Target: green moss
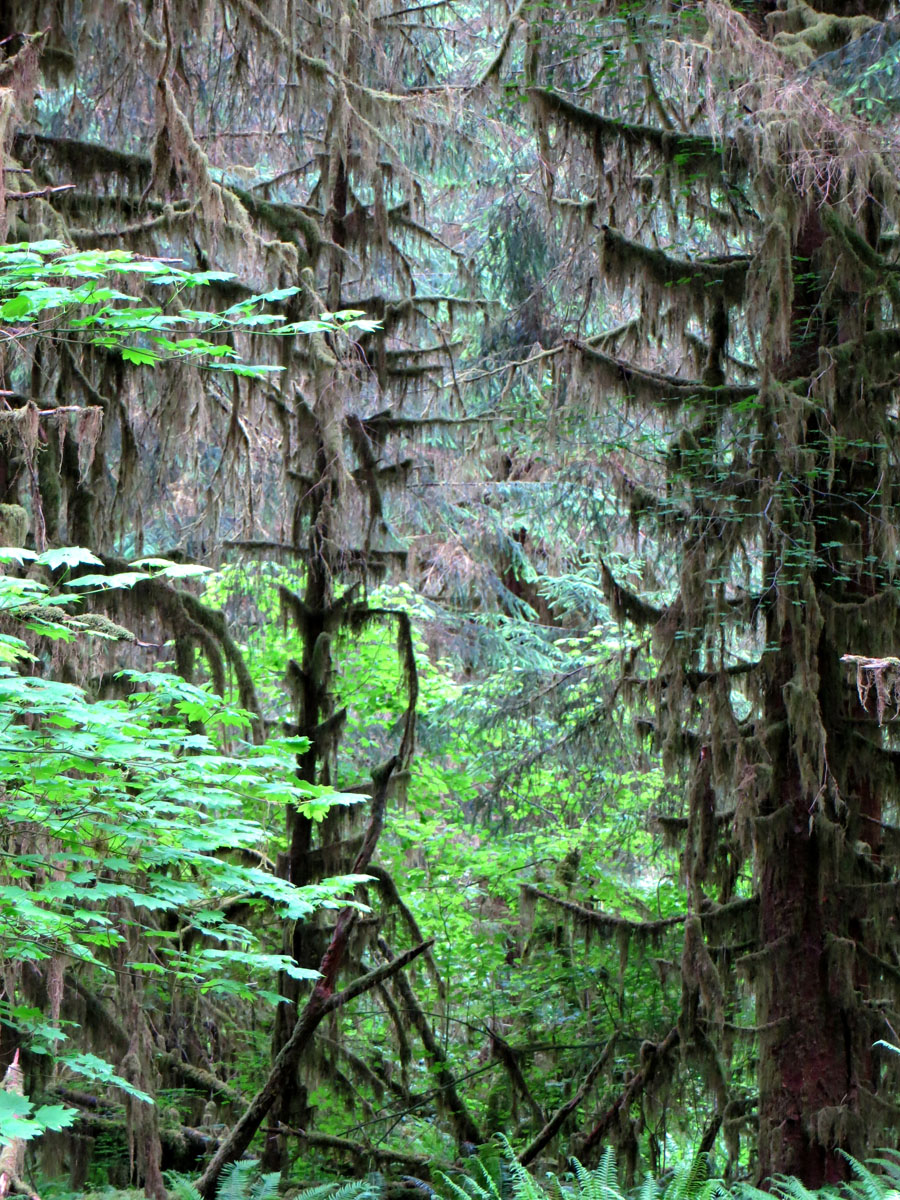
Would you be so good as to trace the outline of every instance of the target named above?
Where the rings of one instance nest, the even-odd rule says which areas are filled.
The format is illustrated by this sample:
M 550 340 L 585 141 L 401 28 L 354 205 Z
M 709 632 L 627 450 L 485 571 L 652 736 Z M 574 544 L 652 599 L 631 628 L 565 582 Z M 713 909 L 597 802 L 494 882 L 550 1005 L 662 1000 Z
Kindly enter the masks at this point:
M 28 515 L 25 509 L 17 504 L 0 504 L 0 544 L 10 547 L 19 547 L 24 546 L 28 530 Z
M 802 3 L 790 6 L 785 15 L 785 24 L 792 26 L 775 34 L 774 43 L 788 59 L 800 68 L 808 66 L 813 60 L 824 54 L 840 48 L 861 36 L 879 23 L 872 18 L 864 15 L 844 17 L 829 13 L 818 13 L 807 4 Z

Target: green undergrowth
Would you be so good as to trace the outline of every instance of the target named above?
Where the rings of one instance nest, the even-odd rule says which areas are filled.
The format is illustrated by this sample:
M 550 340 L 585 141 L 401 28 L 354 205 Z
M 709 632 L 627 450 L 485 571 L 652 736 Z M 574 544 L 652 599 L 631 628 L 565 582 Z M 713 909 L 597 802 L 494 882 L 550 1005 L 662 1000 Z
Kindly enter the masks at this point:
M 222 1172 L 215 1200 L 275 1200 L 280 1191 L 291 1200 L 410 1200 L 416 1193 L 425 1200 L 900 1200 L 900 1159 L 896 1151 L 885 1151 L 865 1164 L 847 1155 L 851 1176 L 847 1181 L 811 1190 L 795 1177 L 778 1177 L 767 1189 L 744 1182 L 728 1182 L 716 1176 L 708 1154 L 700 1153 L 657 1178 L 648 1173 L 640 1184 L 625 1186 L 613 1148 L 606 1148 L 597 1167 L 589 1170 L 573 1157 L 567 1174 L 535 1173 L 520 1165 L 507 1139 L 500 1135 L 467 1160 L 465 1167 L 446 1172 L 434 1171 L 431 1183 L 409 1176 L 394 1184 L 376 1172 L 363 1179 L 330 1182 L 310 1187 L 279 1189 L 279 1175 L 262 1173 L 253 1159 L 233 1163 Z M 137 1191 L 108 1189 L 77 1194 L 52 1186 L 41 1194 L 47 1200 L 136 1200 Z M 191 1178 L 170 1172 L 166 1178 L 171 1200 L 201 1200 Z
M 851 1178 L 844 1182 L 811 1190 L 795 1177 L 779 1177 L 766 1189 L 743 1182 L 728 1182 L 712 1173 L 709 1155 L 699 1154 L 656 1179 L 648 1173 L 641 1183 L 628 1187 L 622 1182 L 614 1150 L 607 1147 L 597 1168 L 589 1169 L 573 1158 L 567 1174 L 533 1173 L 519 1163 L 507 1140 L 501 1135 L 466 1161 L 466 1167 L 448 1172 L 435 1171 L 432 1183 L 406 1176 L 399 1184 L 390 1183 L 377 1173 L 360 1180 L 337 1181 L 311 1187 L 286 1189 L 289 1200 L 377 1200 L 417 1194 L 430 1200 L 897 1200 L 900 1195 L 900 1162 L 895 1151 L 888 1151 L 864 1164 L 847 1155 Z M 219 1183 L 215 1200 L 273 1200 L 279 1193 L 278 1174 L 262 1174 L 253 1160 L 244 1160 L 227 1167 Z M 200 1200 L 190 1178 L 170 1173 L 167 1180 L 172 1200 Z M 80 1193 L 80 1200 L 131 1200 L 137 1193 L 107 1189 L 100 1193 Z M 54 1193 L 53 1200 L 66 1200 L 72 1193 Z

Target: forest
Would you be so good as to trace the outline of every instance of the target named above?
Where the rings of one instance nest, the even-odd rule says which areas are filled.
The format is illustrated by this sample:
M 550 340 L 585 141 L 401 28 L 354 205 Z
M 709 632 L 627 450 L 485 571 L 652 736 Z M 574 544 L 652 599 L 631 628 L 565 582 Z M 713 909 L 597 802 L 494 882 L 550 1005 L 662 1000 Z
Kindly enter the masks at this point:
M 3 0 L 0 24 L 0 1197 L 186 1200 L 893 1200 L 900 1192 L 900 400 L 900 13 L 890 0 Z

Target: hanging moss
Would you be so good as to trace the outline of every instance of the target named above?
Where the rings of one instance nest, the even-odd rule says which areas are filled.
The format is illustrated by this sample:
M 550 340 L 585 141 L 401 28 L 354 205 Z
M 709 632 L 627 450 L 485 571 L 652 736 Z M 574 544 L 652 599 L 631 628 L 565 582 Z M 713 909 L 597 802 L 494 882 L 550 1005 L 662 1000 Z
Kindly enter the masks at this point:
M 750 260 L 747 255 L 735 255 L 693 260 L 677 258 L 664 251 L 624 237 L 618 230 L 604 224 L 601 230 L 601 269 L 629 283 L 634 283 L 644 288 L 651 284 L 658 290 L 645 298 L 645 303 L 660 303 L 675 291 L 685 296 L 696 311 L 703 313 L 708 302 L 721 298 L 727 304 L 738 304 L 743 299 L 745 282 Z

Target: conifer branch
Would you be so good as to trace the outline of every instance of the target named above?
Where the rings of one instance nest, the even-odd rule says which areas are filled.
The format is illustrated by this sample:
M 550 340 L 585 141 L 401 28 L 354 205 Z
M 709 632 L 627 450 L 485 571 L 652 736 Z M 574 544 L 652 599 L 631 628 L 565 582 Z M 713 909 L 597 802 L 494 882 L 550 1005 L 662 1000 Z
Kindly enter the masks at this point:
M 660 402 L 670 405 L 680 405 L 689 401 L 703 400 L 726 406 L 756 397 L 760 386 L 732 384 L 711 387 L 698 380 L 688 380 L 654 371 L 606 354 L 585 342 L 573 339 L 571 343 L 585 361 L 597 368 L 612 385 L 624 386 L 628 395 L 649 402 Z

